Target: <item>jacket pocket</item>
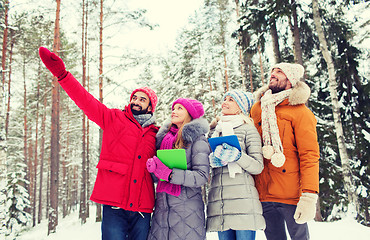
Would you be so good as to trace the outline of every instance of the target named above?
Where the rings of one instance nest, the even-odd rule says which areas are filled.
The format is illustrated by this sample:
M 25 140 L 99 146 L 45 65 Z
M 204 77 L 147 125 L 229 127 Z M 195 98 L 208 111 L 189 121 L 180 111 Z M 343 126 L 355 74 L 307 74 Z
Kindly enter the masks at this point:
M 271 165 L 270 166 L 270 178 L 268 190 L 269 194 L 277 198 L 286 199 L 294 199 L 299 197 L 300 184 L 299 179 L 299 172 L 282 167 L 280 168 L 276 168 Z
M 123 203 L 124 194 L 127 190 L 127 178 L 126 174 L 128 170 L 128 168 L 126 164 L 114 162 L 106 160 L 100 160 L 97 166 L 98 172 L 92 196 L 97 199 L 104 201 L 114 202 L 119 203 Z
M 287 149 L 291 151 L 295 149 L 296 149 L 295 144 L 295 142 L 294 129 L 293 129 L 291 120 L 283 114 L 280 114 L 277 122 L 279 131 L 279 134 L 284 151 L 285 153 L 286 149 Z

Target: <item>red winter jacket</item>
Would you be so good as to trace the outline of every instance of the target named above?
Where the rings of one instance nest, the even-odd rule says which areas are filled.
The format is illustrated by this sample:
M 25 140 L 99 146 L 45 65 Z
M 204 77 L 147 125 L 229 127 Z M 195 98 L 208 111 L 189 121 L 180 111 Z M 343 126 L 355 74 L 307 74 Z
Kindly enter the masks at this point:
M 146 168 L 146 163 L 147 159 L 155 155 L 155 137 L 158 130 L 153 124 L 143 129 L 133 116 L 130 107 L 126 105 L 125 110 L 114 109 L 110 109 L 96 99 L 84 89 L 70 72 L 66 77 L 58 82 L 68 95 L 87 116 L 91 120 L 100 126 L 103 131 L 103 137 L 99 162 L 97 166 L 98 172 L 92 194 L 90 200 L 99 203 L 119 207 L 126 210 L 150 213 L 153 211 L 154 203 L 154 188 L 152 179 L 150 174 Z

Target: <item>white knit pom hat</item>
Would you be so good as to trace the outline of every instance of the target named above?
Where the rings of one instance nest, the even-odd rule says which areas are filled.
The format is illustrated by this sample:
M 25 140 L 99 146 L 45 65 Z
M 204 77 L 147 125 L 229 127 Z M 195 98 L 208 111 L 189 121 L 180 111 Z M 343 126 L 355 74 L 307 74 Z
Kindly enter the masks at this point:
M 303 66 L 299 64 L 287 63 L 286 63 L 282 62 L 284 63 L 279 63 L 273 66 L 271 70 L 271 73 L 274 68 L 278 68 L 282 70 L 292 85 L 293 88 L 299 80 L 303 78 L 304 74 L 304 70 L 305 71 Z

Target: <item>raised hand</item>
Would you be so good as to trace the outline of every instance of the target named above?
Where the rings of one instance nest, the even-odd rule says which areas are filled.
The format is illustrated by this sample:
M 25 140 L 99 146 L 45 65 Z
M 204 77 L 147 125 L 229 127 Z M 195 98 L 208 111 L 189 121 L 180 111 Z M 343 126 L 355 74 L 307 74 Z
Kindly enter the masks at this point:
M 49 51 L 48 49 L 44 47 L 40 47 L 39 50 L 39 55 L 42 61 L 49 71 L 56 77 L 60 80 L 64 78 L 67 74 L 68 73 L 66 70 L 63 60 L 54 53 Z

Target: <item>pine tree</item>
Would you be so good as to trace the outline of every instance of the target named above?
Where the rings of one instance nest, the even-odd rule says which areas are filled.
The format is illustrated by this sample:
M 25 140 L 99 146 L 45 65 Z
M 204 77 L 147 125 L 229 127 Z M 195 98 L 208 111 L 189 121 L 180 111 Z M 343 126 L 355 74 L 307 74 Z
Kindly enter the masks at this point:
M 345 146 L 342 123 L 340 116 L 338 100 L 337 91 L 336 76 L 335 72 L 334 65 L 330 52 L 328 50 L 327 44 L 321 24 L 320 19 L 319 11 L 319 7 L 317 1 L 313 1 L 313 5 L 314 19 L 320 42 L 323 55 L 328 66 L 329 75 L 330 93 L 332 101 L 333 107 L 333 112 L 335 123 L 335 128 L 338 142 L 340 157 L 342 165 L 343 170 L 344 186 L 348 195 L 349 205 L 349 211 L 354 211 L 355 217 L 360 213 L 360 205 L 356 191 L 353 173 L 351 165 L 347 151 L 347 147 Z M 338 49 L 340 52 L 342 47 L 343 50 L 343 42 L 345 43 L 346 38 L 340 36 L 341 44 Z M 348 60 L 347 54 L 347 62 L 351 63 L 351 59 Z M 353 60 L 352 63 L 353 66 Z
M 10 121 L 9 134 L 10 135 L 8 143 L 7 179 L 6 194 L 7 192 L 6 201 L 6 212 L 5 223 L 6 230 L 5 235 L 14 237 L 17 236 L 19 230 L 28 225 L 31 221 L 32 217 L 29 212 L 30 207 L 29 192 L 27 188 L 28 184 L 26 181 L 26 172 L 27 166 L 24 161 L 23 150 L 23 136 L 22 125 L 23 113 L 20 108 L 13 116 L 20 121 Z

